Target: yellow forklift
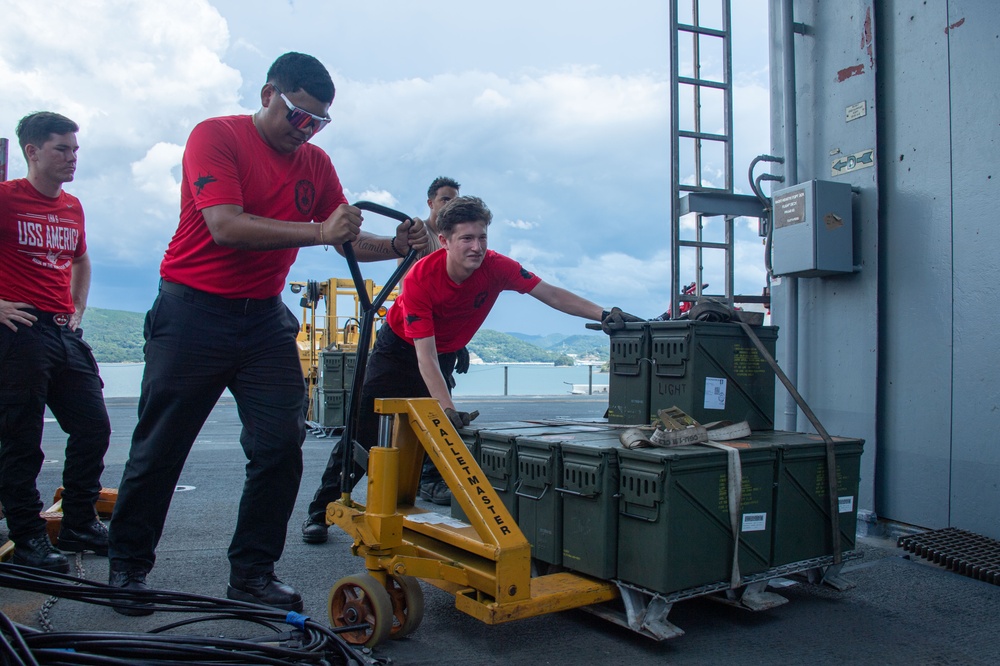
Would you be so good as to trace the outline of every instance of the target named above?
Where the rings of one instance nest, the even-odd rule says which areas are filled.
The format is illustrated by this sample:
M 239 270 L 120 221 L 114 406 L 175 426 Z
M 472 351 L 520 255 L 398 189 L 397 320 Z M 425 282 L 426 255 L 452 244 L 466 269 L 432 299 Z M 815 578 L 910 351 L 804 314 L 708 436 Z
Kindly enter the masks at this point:
M 339 351 L 347 355 L 355 354 L 360 340 L 361 292 L 370 301 L 382 288 L 369 279 L 363 280 L 360 292 L 352 279 L 331 278 L 321 281 L 294 281 L 288 284 L 292 293 L 301 294 L 300 303 L 302 310 L 300 329 L 297 335 L 297 343 L 301 366 L 306 380 L 310 407 L 306 418 L 315 424 L 318 414 L 317 389 L 321 387 L 321 356 L 324 352 Z M 377 321 L 383 319 L 386 313 L 386 307 L 382 306 L 374 314 Z M 390 289 L 384 301 L 388 303 L 395 299 L 398 290 Z M 345 312 L 341 301 L 348 299 L 354 304 Z M 365 343 L 370 347 L 374 342 L 374 328 Z M 322 312 L 319 307 L 321 302 L 325 304 Z

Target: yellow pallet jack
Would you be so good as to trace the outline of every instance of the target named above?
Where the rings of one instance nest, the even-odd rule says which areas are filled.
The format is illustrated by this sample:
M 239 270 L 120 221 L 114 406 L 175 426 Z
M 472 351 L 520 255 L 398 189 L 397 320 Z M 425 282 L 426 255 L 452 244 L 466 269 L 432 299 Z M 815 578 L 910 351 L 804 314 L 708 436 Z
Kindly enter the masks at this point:
M 341 634 L 350 644 L 370 646 L 414 632 L 423 616 L 423 594 L 417 579 L 421 579 L 454 595 L 456 608 L 490 625 L 606 602 L 620 597 L 617 584 L 566 571 L 532 578 L 530 545 L 436 399 L 376 399 L 375 411 L 381 414 L 378 442 L 368 452 L 367 506 L 354 502 L 349 491 L 327 506 L 326 523 L 338 526 L 353 539 L 352 553 L 364 557 L 366 572 L 339 579 L 330 590 L 328 608 L 332 627 L 361 627 Z M 415 506 L 424 450 L 429 455 L 468 518 L 469 526 L 458 526 L 441 515 Z M 412 249 L 373 301 L 368 301 L 353 250 L 348 243 L 343 247 L 362 304 L 361 339 L 370 334 L 375 311 L 416 258 Z M 354 439 L 368 349 L 362 345 L 358 350 L 355 377 L 341 452 L 344 457 L 342 488 L 348 489 L 348 470 L 353 469 Z M 366 201 L 354 205 L 404 222 L 410 218 L 404 214 Z

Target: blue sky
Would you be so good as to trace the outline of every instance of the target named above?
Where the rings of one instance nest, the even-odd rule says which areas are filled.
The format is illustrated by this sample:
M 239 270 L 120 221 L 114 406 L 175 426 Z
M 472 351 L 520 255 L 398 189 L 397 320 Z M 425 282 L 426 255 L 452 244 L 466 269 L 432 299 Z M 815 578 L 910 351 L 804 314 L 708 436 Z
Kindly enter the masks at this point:
M 428 183 L 441 174 L 461 181 L 463 193 L 481 196 L 495 213 L 489 246 L 515 258 L 544 279 L 600 303 L 652 318 L 669 305 L 669 19 L 666 0 L 507 2 L 310 0 L 289 2 L 254 0 L 62 0 L 28 3 L 0 0 L 0 85 L 7 101 L 0 108 L 0 135 L 12 139 L 8 178 L 22 177 L 26 169 L 13 135 L 19 117 L 42 108 L 62 112 L 80 123 L 80 160 L 75 181 L 66 188 L 84 203 L 94 270 L 90 306 L 144 312 L 155 297 L 159 262 L 176 226 L 182 149 L 192 125 L 209 116 L 256 111 L 267 68 L 279 54 L 292 50 L 313 54 L 326 64 L 338 89 L 330 125 L 314 141 L 330 154 L 351 200 L 368 199 L 423 217 Z M 734 1 L 735 165 L 737 191 L 749 192 L 745 172 L 752 157 L 769 151 L 766 0 Z M 484 326 L 497 330 L 539 334 L 585 332 L 580 320 L 552 311 L 528 296 L 503 296 Z M 737 292 L 758 294 L 764 285 L 763 250 L 753 221 L 738 222 Z M 306 247 L 291 271 L 290 281 L 349 276 L 344 260 L 336 253 Z M 389 275 L 391 265 L 364 264 L 363 273 L 379 282 Z M 369 213 L 364 228 L 388 234 L 393 223 Z M 708 262 L 706 281 L 722 289 L 721 262 Z M 286 301 L 298 315 L 297 297 L 286 291 Z M 703 54 L 706 68 L 721 66 Z

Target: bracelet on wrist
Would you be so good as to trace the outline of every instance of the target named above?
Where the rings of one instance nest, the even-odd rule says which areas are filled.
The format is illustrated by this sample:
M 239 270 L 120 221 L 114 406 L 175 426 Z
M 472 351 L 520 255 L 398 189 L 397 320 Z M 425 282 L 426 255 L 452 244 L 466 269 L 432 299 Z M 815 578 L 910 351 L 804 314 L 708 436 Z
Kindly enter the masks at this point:
M 401 258 L 405 258 L 406 254 L 401 252 L 396 248 L 395 243 L 395 237 L 390 237 L 390 244 L 391 248 L 396 255 Z
M 322 224 L 321 222 L 319 227 L 320 233 L 320 241 L 323 246 L 325 251 L 328 251 L 329 248 L 325 241 L 324 237 L 324 233 Z

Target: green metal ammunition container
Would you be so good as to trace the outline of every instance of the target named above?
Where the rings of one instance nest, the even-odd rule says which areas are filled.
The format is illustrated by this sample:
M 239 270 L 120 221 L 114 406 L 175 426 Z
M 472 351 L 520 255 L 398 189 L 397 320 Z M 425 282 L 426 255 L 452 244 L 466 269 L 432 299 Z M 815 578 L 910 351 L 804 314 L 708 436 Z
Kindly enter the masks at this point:
M 517 437 L 515 442 L 517 457 L 518 479 L 515 486 L 518 522 L 520 528 L 532 545 L 532 556 L 543 562 L 557 565 L 561 563 L 562 548 L 561 520 L 562 498 L 555 490 L 557 476 L 561 471 L 560 440 L 564 435 L 543 435 L 538 437 Z
M 528 428 L 486 429 L 479 431 L 480 466 L 510 513 L 520 526 L 516 488 L 518 477 L 518 470 L 516 440 L 522 437 L 535 437 L 545 435 L 558 435 L 575 432 L 600 431 L 596 426 L 537 426 Z
M 353 388 L 353 384 L 357 358 L 356 353 L 344 352 L 343 367 L 343 388 L 346 390 L 350 390 Z
M 562 443 L 562 476 L 556 492 L 562 496 L 562 566 L 601 579 L 617 578 L 618 520 L 618 503 L 619 477 L 617 450 L 621 449 L 617 431 L 598 434 L 582 434 Z
M 771 445 L 777 451 L 777 480 L 773 528 L 773 546 L 772 567 L 833 554 L 831 533 L 825 444 L 819 435 L 811 434 L 776 432 L 772 433 L 755 433 L 751 440 L 756 447 L 759 443 Z M 838 515 L 841 551 L 853 550 L 856 540 L 860 464 L 864 440 L 834 437 L 837 475 Z
M 314 403 L 314 419 L 321 427 L 337 427 L 345 425 L 345 412 L 348 392 L 342 389 L 328 390 L 319 387 L 316 393 L 316 399 Z
M 317 370 L 317 380 L 316 384 L 320 389 L 328 391 L 343 390 L 345 386 L 344 379 L 345 353 L 341 351 L 329 350 L 319 351 Z M 346 388 L 352 387 L 348 382 Z M 354 363 L 352 354 L 352 368 Z
M 729 515 L 727 453 L 711 447 L 692 445 L 671 448 L 619 449 L 620 482 L 618 546 L 618 578 L 657 592 L 666 593 L 731 580 L 734 539 Z M 739 567 L 741 576 L 762 572 L 770 567 L 771 554 L 775 452 L 769 448 L 740 450 L 742 484 L 741 503 L 738 517 Z
M 467 427 L 460 429 L 459 433 L 476 462 L 482 466 L 481 459 L 481 432 L 492 430 L 506 430 L 524 428 L 538 428 L 540 424 L 523 421 L 509 421 L 503 422 L 485 423 L 478 426 L 474 422 Z M 451 504 L 451 516 L 468 523 L 468 518 L 464 511 L 453 496 Z M 494 478 L 488 476 L 493 484 Z
M 650 387 L 649 328 L 647 323 L 628 323 L 623 330 L 615 331 L 610 337 L 610 364 L 608 422 L 618 424 L 648 424 L 650 420 Z
M 739 324 L 692 321 L 649 322 L 651 374 L 648 420 L 654 418 L 660 409 L 676 406 L 700 422 L 705 423 L 722 420 L 747 421 L 752 430 L 772 430 L 774 425 L 775 374 Z M 774 355 L 778 327 L 758 326 L 753 330 L 770 354 Z
M 532 435 L 518 434 L 515 441 L 517 457 L 518 478 L 515 488 L 518 511 L 518 524 L 532 546 L 532 557 L 548 564 L 561 565 L 563 546 L 563 495 L 557 491 L 562 477 L 562 447 L 578 439 L 604 435 L 607 431 L 605 427 L 566 426 L 551 434 Z

